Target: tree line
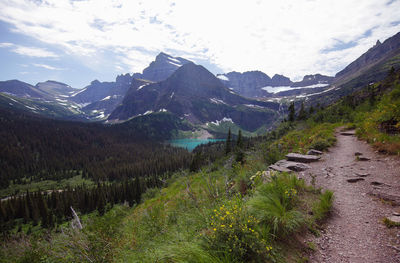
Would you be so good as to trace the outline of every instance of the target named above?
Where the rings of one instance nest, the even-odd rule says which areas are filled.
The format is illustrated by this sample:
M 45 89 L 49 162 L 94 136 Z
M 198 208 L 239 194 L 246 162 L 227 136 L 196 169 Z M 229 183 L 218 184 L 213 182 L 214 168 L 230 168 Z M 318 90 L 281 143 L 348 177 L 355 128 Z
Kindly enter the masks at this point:
M 39 225 L 44 228 L 51 229 L 72 218 L 72 212 L 71 207 L 83 214 L 92 212 L 97 210 L 100 216 L 102 215 L 115 204 L 125 203 L 127 205 L 132 206 L 140 202 L 142 194 L 149 188 L 160 187 L 163 183 L 163 178 L 154 177 L 142 178 L 137 175 L 134 179 L 126 180 L 121 182 L 109 183 L 99 183 L 94 187 L 88 187 L 84 185 L 74 188 L 69 187 L 62 190 L 27 192 L 23 194 L 12 196 L 5 200 L 0 201 L 0 230 L 4 237 L 16 226 L 30 223 L 34 226 Z
M 191 154 L 184 149 L 172 147 L 152 140 L 143 136 L 143 131 L 135 130 L 131 127 L 110 126 L 66 121 L 60 121 L 35 117 L 19 112 L 0 109 L 0 168 L 0 188 L 7 188 L 11 183 L 21 184 L 44 180 L 53 180 L 57 181 L 75 176 L 80 174 L 97 182 L 106 181 L 119 181 L 137 176 L 144 177 L 172 172 L 182 168 L 189 167 L 191 160 Z

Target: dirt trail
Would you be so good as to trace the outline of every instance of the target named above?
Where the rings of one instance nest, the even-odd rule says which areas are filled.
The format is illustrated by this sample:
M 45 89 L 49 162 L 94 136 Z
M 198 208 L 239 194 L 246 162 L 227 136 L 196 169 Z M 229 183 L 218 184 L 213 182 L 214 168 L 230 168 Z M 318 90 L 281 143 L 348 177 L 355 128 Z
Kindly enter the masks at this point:
M 327 262 L 334 263 L 338 262 L 365 263 L 371 262 L 376 263 L 380 262 L 391 263 L 400 262 L 400 228 L 388 228 L 382 224 L 382 219 L 386 216 L 390 216 L 395 212 L 400 212 L 400 206 L 393 206 L 393 202 L 384 202 L 372 194 L 383 193 L 395 199 L 400 197 L 400 158 L 378 154 L 367 143 L 357 140 L 356 136 L 346 136 L 337 131 L 337 144 L 328 153 L 324 154 L 321 161 L 311 164 L 312 168 L 302 174 L 308 181 L 314 174 L 317 186 L 334 191 L 335 197 L 333 212 L 319 238 L 308 240 L 316 243 L 317 251 L 310 257 L 310 262 Z M 366 161 L 360 161 L 356 160 L 355 152 L 359 152 L 372 160 Z M 364 180 L 352 183 L 346 179 L 359 177 L 355 174 L 365 175 Z

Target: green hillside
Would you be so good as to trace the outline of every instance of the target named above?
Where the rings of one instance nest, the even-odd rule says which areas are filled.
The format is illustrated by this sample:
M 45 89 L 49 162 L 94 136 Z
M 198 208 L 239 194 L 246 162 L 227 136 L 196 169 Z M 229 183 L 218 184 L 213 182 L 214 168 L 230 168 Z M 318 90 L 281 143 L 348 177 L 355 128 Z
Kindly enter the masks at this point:
M 330 210 L 334 196 L 332 192 L 318 189 L 291 174 L 266 171 L 269 165 L 281 159 L 289 152 L 305 153 L 310 148 L 324 150 L 335 144 L 334 130 L 340 127 L 355 128 L 359 137 L 369 142 L 379 151 L 394 154 L 400 154 L 400 72 L 390 68 L 388 75 L 383 81 L 372 84 L 327 107 L 314 110 L 307 109 L 296 117 L 293 122 L 286 121 L 264 136 L 247 140 L 236 137 L 232 144 L 224 149 L 207 144 L 195 150 L 189 169 L 183 169 L 163 178 L 159 183 L 149 187 L 140 197 L 136 196 L 130 207 L 122 201 L 123 197 L 100 207 L 94 207 L 89 213 L 79 212 L 84 226 L 82 230 L 72 229 L 66 218 L 46 229 L 42 218 L 34 226 L 32 222 L 24 223 L 22 218 L 15 220 L 20 223 L 4 232 L 0 256 L 1 262 L 307 262 L 308 256 L 315 248 L 315 244 L 301 242 L 298 236 L 318 235 Z M 117 196 L 118 189 L 124 189 L 124 183 L 113 188 L 109 184 L 99 185 L 88 190 L 87 195 L 103 193 L 106 198 Z M 196 158 L 204 158 L 205 166 L 195 164 Z M 139 187 L 134 179 L 127 187 Z M 157 121 L 163 122 L 167 116 L 162 114 Z M 206 159 L 211 152 L 218 157 Z M 1 203 L 0 211 L 5 211 L 5 206 Z M 4 218 L 1 222 L 4 231 Z M 173 128 L 183 125 L 178 123 Z M 37 193 L 31 196 L 42 196 Z

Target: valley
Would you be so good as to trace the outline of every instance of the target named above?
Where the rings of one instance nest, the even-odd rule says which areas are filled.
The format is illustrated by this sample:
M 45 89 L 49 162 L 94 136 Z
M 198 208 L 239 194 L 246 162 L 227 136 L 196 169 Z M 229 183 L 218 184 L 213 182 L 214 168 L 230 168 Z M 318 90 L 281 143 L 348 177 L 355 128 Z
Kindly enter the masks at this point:
M 9 262 L 228 262 L 400 262 L 399 252 L 400 201 L 398 180 L 400 143 L 400 32 L 383 41 L 379 41 L 332 76 L 310 71 L 294 80 L 280 73 L 269 75 L 260 70 L 216 72 L 216 56 L 205 59 L 208 49 L 202 49 L 202 59 L 185 52 L 178 52 L 172 47 L 160 52 L 138 72 L 138 66 L 129 68 L 132 72 L 117 75 L 113 81 L 92 80 L 81 89 L 55 80 L 48 80 L 30 84 L 16 79 L 0 81 L 0 262 Z M 127 52 L 113 66 L 119 70 L 129 58 L 139 65 L 140 55 Z M 57 54 L 29 50 L 32 60 L 48 54 L 54 63 L 61 63 Z M 21 48 L 3 42 L 0 46 L 21 53 Z M 46 67 L 62 74 L 66 67 Z M 151 24 L 160 25 L 156 15 L 149 20 Z M 98 61 L 91 61 L 93 68 L 100 67 Z M 127 51 L 120 45 L 114 52 Z M 347 48 L 353 42 L 339 42 Z M 334 60 L 317 65 L 326 66 Z M 109 55 L 106 51 L 99 61 Z

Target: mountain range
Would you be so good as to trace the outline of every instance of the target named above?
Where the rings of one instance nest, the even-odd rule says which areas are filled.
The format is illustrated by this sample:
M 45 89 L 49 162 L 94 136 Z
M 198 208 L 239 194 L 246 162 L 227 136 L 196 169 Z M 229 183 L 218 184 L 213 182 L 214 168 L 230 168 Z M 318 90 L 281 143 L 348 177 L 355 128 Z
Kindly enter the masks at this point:
M 93 81 L 81 90 L 74 89 L 66 84 L 50 80 L 33 85 L 16 80 L 0 81 L 0 106 L 9 109 L 16 108 L 51 118 L 86 121 L 102 121 L 108 123 L 124 122 L 142 116 L 151 116 L 158 112 L 166 112 L 195 127 L 212 131 L 218 130 L 218 125 L 227 124 L 252 132 L 261 131 L 267 129 L 284 116 L 288 101 L 304 101 L 307 105 L 328 104 L 370 83 L 383 80 L 390 68 L 400 66 L 400 32 L 382 43 L 378 41 L 373 47 L 333 77 L 317 74 L 304 76 L 302 80 L 295 82 L 283 75 L 275 74 L 272 78 L 260 71 L 236 72 L 214 75 L 203 67 L 183 58 L 161 53 L 141 73 L 123 74 L 116 77 L 115 81 L 107 82 Z

